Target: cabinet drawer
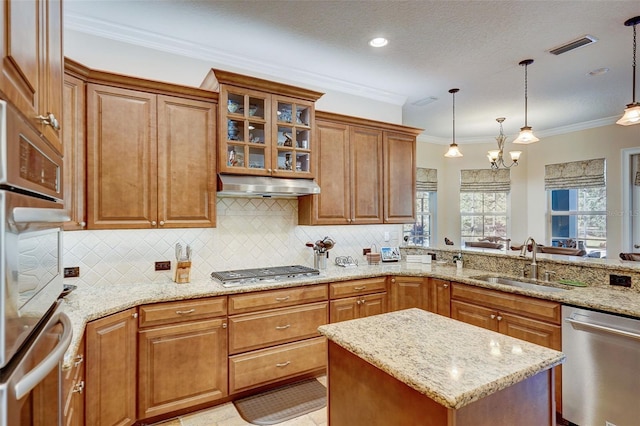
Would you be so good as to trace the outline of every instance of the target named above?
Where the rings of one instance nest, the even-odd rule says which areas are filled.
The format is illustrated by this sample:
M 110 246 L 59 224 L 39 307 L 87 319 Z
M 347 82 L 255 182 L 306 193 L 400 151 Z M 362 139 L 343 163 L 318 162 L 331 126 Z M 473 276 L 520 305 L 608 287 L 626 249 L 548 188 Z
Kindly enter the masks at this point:
M 254 351 L 249 353 L 229 357 L 229 382 L 231 394 L 251 388 L 260 386 L 298 375 L 326 368 L 327 354 L 327 347 L 326 338 L 320 337 L 299 342 L 291 343 L 272 348 Z
M 560 324 L 560 310 L 561 304 L 530 297 L 483 288 L 457 283 L 452 283 L 451 288 L 451 299 L 459 300 L 463 300 L 474 304 L 481 305 L 501 311 L 508 311 L 519 315 L 550 322 L 556 324 Z
M 327 300 L 327 286 L 323 284 L 321 285 L 314 285 L 275 290 L 270 290 L 229 296 L 229 314 L 234 314 L 252 312 L 271 308 L 291 306 L 303 303 L 309 303 Z
M 376 277 L 374 278 L 362 279 L 343 282 L 339 282 L 330 284 L 330 298 L 338 298 L 386 291 L 386 277 Z
M 226 297 L 186 300 L 174 302 L 168 302 L 145 305 L 141 306 L 139 312 L 139 327 L 146 327 L 215 317 L 226 315 L 227 307 L 227 302 Z
M 318 336 L 317 328 L 327 323 L 328 319 L 328 302 L 321 302 L 297 307 L 278 309 L 265 312 L 235 316 L 229 318 L 229 353 L 232 354 L 312 337 Z

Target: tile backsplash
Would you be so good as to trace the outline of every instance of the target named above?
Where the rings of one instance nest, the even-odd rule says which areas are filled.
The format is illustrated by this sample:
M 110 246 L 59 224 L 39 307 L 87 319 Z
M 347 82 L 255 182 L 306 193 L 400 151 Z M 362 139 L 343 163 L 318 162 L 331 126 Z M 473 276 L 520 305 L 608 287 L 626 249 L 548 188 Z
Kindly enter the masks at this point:
M 313 250 L 304 244 L 309 241 L 314 242 L 329 235 L 337 243 L 330 253 L 329 262 L 337 256 L 351 256 L 363 263 L 362 248 L 376 244 L 378 248 L 382 246 L 399 246 L 402 233 L 402 225 L 297 226 L 297 211 L 298 203 L 296 199 L 250 198 L 221 198 L 217 199 L 217 228 L 73 231 L 64 233 L 64 267 L 80 266 L 80 277 L 66 280 L 76 285 L 119 284 L 148 281 L 164 282 L 172 280 L 175 263 L 175 244 L 191 245 L 193 252 L 192 280 L 208 279 L 211 271 L 297 264 L 313 266 Z M 154 271 L 154 262 L 165 260 L 172 261 L 172 271 Z M 384 241 L 387 232 L 390 241 Z

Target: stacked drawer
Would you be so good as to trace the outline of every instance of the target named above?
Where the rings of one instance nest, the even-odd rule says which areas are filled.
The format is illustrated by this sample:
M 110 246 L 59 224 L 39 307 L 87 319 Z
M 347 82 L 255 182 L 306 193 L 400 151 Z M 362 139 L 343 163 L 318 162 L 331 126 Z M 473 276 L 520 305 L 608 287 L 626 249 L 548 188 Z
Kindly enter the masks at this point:
M 301 287 L 274 290 L 229 296 L 229 390 L 231 394 L 272 383 L 295 376 L 323 370 L 326 366 L 326 341 L 317 331 L 318 326 L 328 323 L 328 294 L 326 285 L 313 285 Z

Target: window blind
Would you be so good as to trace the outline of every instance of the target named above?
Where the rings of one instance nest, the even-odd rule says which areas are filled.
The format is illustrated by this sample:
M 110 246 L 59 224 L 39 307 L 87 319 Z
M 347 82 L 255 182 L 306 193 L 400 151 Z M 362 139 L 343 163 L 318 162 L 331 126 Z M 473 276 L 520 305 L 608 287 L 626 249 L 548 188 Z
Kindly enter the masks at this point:
M 500 169 L 496 170 L 488 169 L 464 169 L 460 171 L 460 192 L 510 192 L 510 169 Z
M 545 190 L 565 189 L 584 188 L 605 187 L 605 159 L 601 159 L 596 159 L 555 164 L 545 165 Z
M 437 169 L 428 168 L 424 168 L 418 167 L 416 170 L 416 191 L 437 192 Z

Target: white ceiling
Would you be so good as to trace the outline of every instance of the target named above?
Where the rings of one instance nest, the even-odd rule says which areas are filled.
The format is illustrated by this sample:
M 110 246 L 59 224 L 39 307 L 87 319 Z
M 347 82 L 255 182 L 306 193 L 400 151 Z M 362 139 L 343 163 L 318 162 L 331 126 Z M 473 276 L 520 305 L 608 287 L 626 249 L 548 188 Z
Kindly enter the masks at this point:
M 461 141 L 485 141 L 498 133 L 497 117 L 506 116 L 505 133 L 514 135 L 524 123 L 524 67 L 517 65 L 521 60 L 531 58 L 535 61 L 528 69 L 528 123 L 539 137 L 613 123 L 632 99 L 632 27 L 624 26 L 624 21 L 640 14 L 640 3 L 636 1 L 513 1 L 471 1 L 241 0 L 222 1 L 160 0 L 65 0 L 65 28 L 72 30 L 65 38 L 90 34 L 181 54 L 194 58 L 214 58 L 232 69 L 243 69 L 249 74 L 270 75 L 275 80 L 298 81 L 303 88 L 313 82 L 321 87 L 402 105 L 404 124 L 422 128 L 436 142 L 450 141 L 452 130 L 452 101 L 449 88 L 461 88 L 456 97 L 456 140 Z M 550 54 L 548 50 L 587 34 L 597 37 L 597 43 L 557 56 Z M 369 47 L 368 40 L 375 36 L 389 38 L 389 45 L 380 49 Z M 433 96 L 437 101 L 420 107 L 411 103 Z M 589 76 L 588 72 L 605 67 L 610 69 L 605 75 Z

